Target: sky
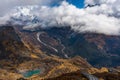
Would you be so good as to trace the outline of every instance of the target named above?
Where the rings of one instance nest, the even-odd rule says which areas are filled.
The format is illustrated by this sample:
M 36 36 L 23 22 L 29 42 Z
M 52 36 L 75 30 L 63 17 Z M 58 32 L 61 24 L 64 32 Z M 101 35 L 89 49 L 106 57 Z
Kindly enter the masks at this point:
M 67 0 L 69 3 L 74 5 L 79 8 L 83 8 L 84 6 L 84 0 Z
M 14 24 L 21 25 L 21 24 L 25 26 L 25 28 L 33 29 L 35 27 L 49 28 L 54 27 L 65 27 L 70 26 L 73 30 L 78 32 L 80 33 L 87 32 L 100 33 L 108 35 L 120 35 L 120 0 L 80 0 L 66 0 L 68 1 L 62 0 L 0 0 L 0 24 L 6 24 L 9 20 L 14 26 Z M 33 20 L 36 20 L 39 21 L 33 24 Z M 90 7 L 86 5 L 90 5 L 93 7 Z M 84 8 L 84 6 L 87 6 L 87 7 Z

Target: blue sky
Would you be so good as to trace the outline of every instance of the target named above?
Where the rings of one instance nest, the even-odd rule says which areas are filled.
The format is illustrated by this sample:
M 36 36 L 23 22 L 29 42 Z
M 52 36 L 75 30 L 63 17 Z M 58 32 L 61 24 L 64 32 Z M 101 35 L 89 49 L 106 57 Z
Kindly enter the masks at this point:
M 67 0 L 69 3 L 74 5 L 79 8 L 83 8 L 84 6 L 84 0 Z

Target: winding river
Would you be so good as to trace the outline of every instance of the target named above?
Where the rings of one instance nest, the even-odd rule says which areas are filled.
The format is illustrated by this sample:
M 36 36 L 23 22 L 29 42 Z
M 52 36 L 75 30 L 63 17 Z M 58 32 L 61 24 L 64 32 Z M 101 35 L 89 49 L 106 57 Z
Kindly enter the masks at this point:
M 56 52 L 58 53 L 58 50 L 55 48 L 45 43 L 40 39 L 40 35 L 44 33 L 45 32 L 38 32 L 37 35 L 37 39 L 41 44 L 50 48 Z

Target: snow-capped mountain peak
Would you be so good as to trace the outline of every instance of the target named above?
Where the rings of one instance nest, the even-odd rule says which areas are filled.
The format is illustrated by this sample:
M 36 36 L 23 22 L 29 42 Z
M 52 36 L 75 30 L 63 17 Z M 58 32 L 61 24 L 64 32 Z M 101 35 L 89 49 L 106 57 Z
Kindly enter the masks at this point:
M 36 6 L 19 6 L 21 7 L 17 7 L 13 10 L 13 14 L 12 17 L 21 19 L 25 18 L 24 19 L 26 18 L 27 19 L 34 19 L 34 13 L 33 15 L 34 10 L 38 7 Z
M 19 6 L 21 7 L 17 7 L 13 10 L 11 16 L 10 14 L 10 18 L 9 22 L 11 22 L 12 24 L 16 24 L 19 25 L 17 24 L 27 26 L 33 24 L 38 24 L 39 20 L 39 19 L 35 12 L 38 10 L 38 6 Z

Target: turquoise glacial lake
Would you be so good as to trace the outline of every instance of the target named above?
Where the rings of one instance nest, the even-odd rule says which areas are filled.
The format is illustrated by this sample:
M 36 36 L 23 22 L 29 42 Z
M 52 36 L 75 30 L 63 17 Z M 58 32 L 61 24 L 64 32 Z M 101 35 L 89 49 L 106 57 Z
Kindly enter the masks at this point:
M 31 70 L 24 73 L 23 76 L 26 78 L 28 78 L 34 75 L 40 74 L 41 71 L 38 69 L 34 70 Z

